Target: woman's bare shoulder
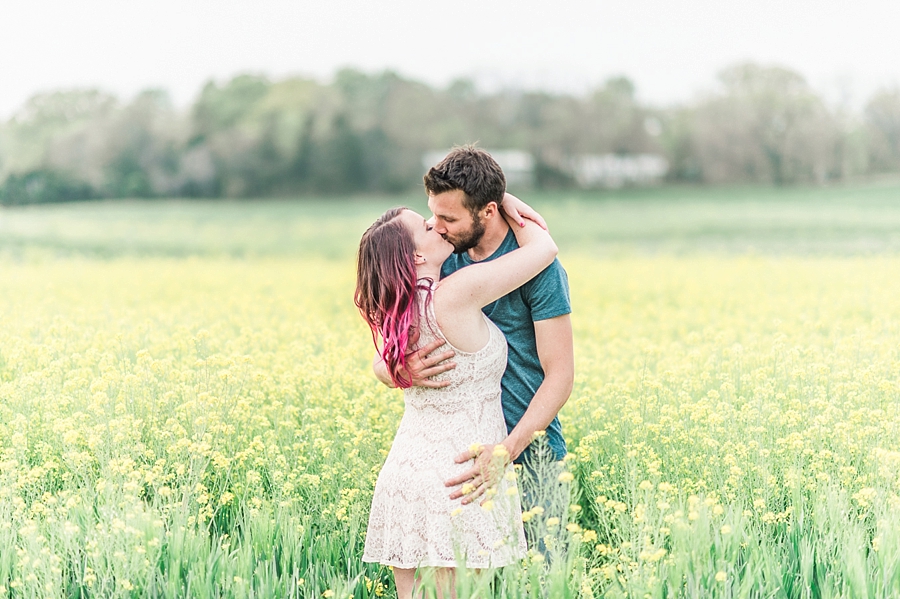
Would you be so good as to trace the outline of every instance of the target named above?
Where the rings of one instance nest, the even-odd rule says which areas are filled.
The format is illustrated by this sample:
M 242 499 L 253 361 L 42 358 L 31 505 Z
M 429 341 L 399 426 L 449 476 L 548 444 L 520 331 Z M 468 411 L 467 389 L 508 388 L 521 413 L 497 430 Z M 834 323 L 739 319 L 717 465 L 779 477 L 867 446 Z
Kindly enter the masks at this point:
M 453 285 L 441 285 L 436 287 L 432 295 L 433 311 L 436 322 L 443 335 L 451 344 L 468 351 L 472 347 L 480 347 L 483 343 L 484 332 L 487 330 L 483 322 L 483 313 L 475 301 L 465 301 L 463 288 Z

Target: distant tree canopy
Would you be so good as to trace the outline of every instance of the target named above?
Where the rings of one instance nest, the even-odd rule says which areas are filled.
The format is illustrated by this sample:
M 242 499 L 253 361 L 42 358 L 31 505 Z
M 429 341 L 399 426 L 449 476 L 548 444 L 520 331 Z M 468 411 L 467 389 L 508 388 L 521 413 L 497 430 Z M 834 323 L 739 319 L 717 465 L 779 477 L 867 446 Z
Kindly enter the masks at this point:
M 830 108 L 798 73 L 780 67 L 740 64 L 721 72 L 717 89 L 689 105 L 659 108 L 640 103 L 630 80 L 619 76 L 583 96 L 530 91 L 479 92 L 470 80 L 457 80 L 441 90 L 387 71 L 372 75 L 350 69 L 339 71 L 329 84 L 301 77 L 274 81 L 262 76 L 242 75 L 221 84 L 209 82 L 188 110 L 177 110 L 163 90 L 147 90 L 128 102 L 97 90 L 62 91 L 34 96 L 8 121 L 0 125 L 0 203 L 11 205 L 96 198 L 197 196 L 238 197 L 400 191 L 420 184 L 423 153 L 477 140 L 484 148 L 526 151 L 534 160 L 534 182 L 541 188 L 576 184 L 566 166 L 574 157 L 596 154 L 660 154 L 670 163 L 669 179 L 695 182 L 788 184 L 842 179 L 849 176 L 900 170 L 900 90 L 883 90 L 870 99 L 862 115 L 848 115 Z

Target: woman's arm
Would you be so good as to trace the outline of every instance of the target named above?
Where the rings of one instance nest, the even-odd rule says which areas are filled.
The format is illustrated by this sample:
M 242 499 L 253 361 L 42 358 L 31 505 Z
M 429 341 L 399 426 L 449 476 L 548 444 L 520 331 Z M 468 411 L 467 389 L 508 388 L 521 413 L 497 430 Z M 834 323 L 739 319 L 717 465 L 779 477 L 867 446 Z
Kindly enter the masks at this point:
M 543 230 L 548 230 L 547 224 L 541 215 L 530 206 L 507 191 L 501 203 L 501 208 L 505 214 L 512 218 L 513 222 L 518 223 L 518 226 L 523 227 L 525 219 L 530 220 L 538 224 Z
M 529 281 L 552 263 L 559 251 L 549 233 L 533 222 L 525 221 L 525 226 L 519 226 L 508 215 L 504 215 L 515 235 L 519 248 L 493 260 L 475 264 L 459 270 L 441 281 L 443 301 L 461 307 L 465 305 L 473 305 L 480 308 L 498 299 Z

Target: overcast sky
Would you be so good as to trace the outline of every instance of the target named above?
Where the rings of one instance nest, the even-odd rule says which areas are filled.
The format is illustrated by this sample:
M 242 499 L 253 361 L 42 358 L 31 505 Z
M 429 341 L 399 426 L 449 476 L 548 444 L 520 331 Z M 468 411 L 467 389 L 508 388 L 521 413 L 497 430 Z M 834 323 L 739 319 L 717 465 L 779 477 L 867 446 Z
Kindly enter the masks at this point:
M 484 87 L 508 86 L 583 91 L 613 75 L 625 74 L 635 82 L 641 99 L 661 105 L 685 100 L 713 86 L 718 70 L 743 59 L 795 68 L 833 102 L 845 98 L 858 107 L 877 88 L 900 85 L 900 0 L 557 0 L 457 0 L 453 2 L 349 0 L 153 0 L 2 0 L 0 7 L 0 117 L 8 117 L 33 93 L 71 87 L 99 87 L 127 98 L 146 87 L 166 88 L 178 104 L 186 106 L 209 78 L 222 80 L 242 72 L 264 73 L 276 78 L 294 73 L 326 79 L 340 66 L 354 66 L 370 72 L 390 68 L 406 76 L 442 85 L 459 76 L 472 76 Z

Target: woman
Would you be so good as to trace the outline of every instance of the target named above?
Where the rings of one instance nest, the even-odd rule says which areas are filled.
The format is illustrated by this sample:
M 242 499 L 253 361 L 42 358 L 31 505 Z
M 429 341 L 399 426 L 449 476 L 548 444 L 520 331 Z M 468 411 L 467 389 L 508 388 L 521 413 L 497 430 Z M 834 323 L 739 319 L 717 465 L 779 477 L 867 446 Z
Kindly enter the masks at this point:
M 532 222 L 512 226 L 520 248 L 493 260 L 471 265 L 439 281 L 442 265 L 455 249 L 419 215 L 409 209 L 395 208 L 385 213 L 363 235 L 359 249 L 356 303 L 372 331 L 373 337 L 394 383 L 404 389 L 405 413 L 375 487 L 363 561 L 392 565 L 399 599 L 412 598 L 418 568 L 435 568 L 438 580 L 452 581 L 454 567 L 482 569 L 504 566 L 524 557 L 525 545 L 519 502 L 511 466 L 490 498 L 480 506 L 477 502 L 465 505 L 451 499 L 443 482 L 468 468 L 467 464 L 455 464 L 454 457 L 475 443 L 500 443 L 507 434 L 500 401 L 500 381 L 506 367 L 506 341 L 499 329 L 483 315 L 481 308 L 521 286 L 551 264 L 558 250 L 548 233 Z M 443 388 L 412 387 L 404 375 L 407 353 L 440 338 L 454 349 L 456 368 L 439 376 L 451 382 Z

